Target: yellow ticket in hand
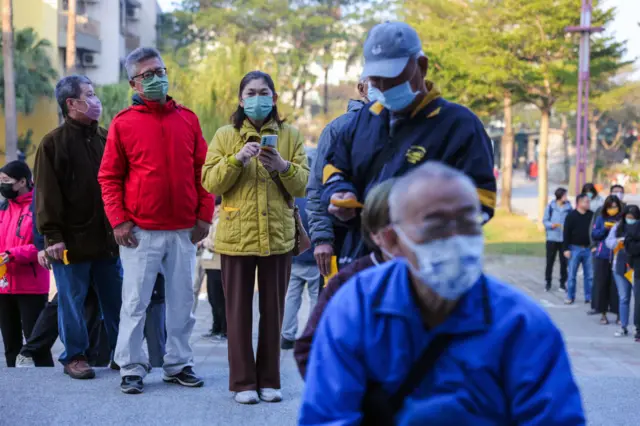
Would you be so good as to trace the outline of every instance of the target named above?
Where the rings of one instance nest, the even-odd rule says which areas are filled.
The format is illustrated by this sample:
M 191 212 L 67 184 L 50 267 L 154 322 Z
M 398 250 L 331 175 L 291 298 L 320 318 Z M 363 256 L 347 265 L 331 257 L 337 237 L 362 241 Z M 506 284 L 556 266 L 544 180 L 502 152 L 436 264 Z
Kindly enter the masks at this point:
M 604 226 L 608 229 L 612 228 L 615 224 L 616 223 L 610 222 L 605 222 Z
M 324 277 L 324 286 L 325 288 L 327 284 L 330 279 L 338 273 L 337 261 L 337 257 L 336 256 L 332 256 L 331 258 L 330 271 L 329 275 Z
M 346 199 L 333 199 L 331 200 L 331 204 L 337 207 L 346 208 L 363 208 L 364 206 L 363 204 L 354 199 L 350 198 Z

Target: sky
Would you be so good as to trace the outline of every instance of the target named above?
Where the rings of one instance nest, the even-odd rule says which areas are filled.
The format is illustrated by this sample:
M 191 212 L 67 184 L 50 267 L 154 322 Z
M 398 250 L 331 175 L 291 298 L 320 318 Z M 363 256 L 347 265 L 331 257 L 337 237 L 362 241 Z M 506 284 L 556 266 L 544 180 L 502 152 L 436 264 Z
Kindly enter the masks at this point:
M 603 0 L 605 7 L 615 7 L 617 11 L 615 20 L 613 24 L 607 31 L 612 33 L 620 40 L 628 40 L 627 47 L 628 51 L 625 59 L 630 60 L 640 58 L 640 27 L 637 22 L 640 22 L 640 0 Z M 163 11 L 169 11 L 173 9 L 177 0 L 158 0 Z M 640 59 L 637 64 L 638 70 L 634 75 L 635 79 L 640 79 Z M 577 8 L 580 4 L 580 0 L 575 0 Z

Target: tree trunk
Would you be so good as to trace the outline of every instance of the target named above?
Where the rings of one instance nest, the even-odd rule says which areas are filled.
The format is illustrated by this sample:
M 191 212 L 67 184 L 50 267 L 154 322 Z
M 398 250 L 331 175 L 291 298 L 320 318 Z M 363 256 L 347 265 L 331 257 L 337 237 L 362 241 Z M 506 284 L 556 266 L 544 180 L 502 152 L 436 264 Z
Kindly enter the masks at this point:
M 504 122 L 505 124 L 504 133 L 501 140 L 502 178 L 501 207 L 511 214 L 512 179 L 513 165 L 514 135 L 512 125 L 512 97 L 510 92 L 505 91 L 504 96 Z
M 74 73 L 76 68 L 76 12 L 77 0 L 68 0 L 68 9 L 67 36 L 66 59 L 66 72 L 68 76 Z
M 547 208 L 548 198 L 548 145 L 549 135 L 550 113 L 550 108 L 543 108 L 541 111 L 539 147 L 538 162 L 538 221 L 541 223 L 544 216 L 545 209 Z
M 324 90 L 323 111 L 325 115 L 328 115 L 329 109 L 329 66 L 325 64 L 324 71 Z
M 597 154 L 598 140 L 598 136 L 599 132 L 596 121 L 592 115 L 589 124 L 590 138 L 590 142 L 588 158 L 588 167 L 592 170 L 592 175 L 595 179 L 596 173 Z
M 2 28 L 3 32 L 2 36 L 4 65 L 4 101 L 5 123 L 5 162 L 17 160 L 17 142 L 18 138 L 17 131 L 17 119 L 14 62 L 12 8 L 12 0 L 3 0 L 2 19 Z

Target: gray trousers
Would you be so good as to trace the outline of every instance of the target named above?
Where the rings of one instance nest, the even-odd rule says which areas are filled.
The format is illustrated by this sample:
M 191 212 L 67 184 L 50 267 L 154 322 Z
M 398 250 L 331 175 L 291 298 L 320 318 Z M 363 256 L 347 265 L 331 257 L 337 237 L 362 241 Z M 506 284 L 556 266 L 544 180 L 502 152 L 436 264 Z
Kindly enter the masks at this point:
M 295 340 L 298 328 L 298 313 L 301 306 L 303 292 L 305 285 L 307 285 L 310 302 L 310 306 L 309 313 L 313 310 L 317 302 L 319 291 L 319 280 L 320 274 L 316 264 L 303 264 L 294 262 L 292 265 L 291 274 L 286 297 L 283 323 L 282 328 L 282 337 L 291 341 Z
M 120 327 L 115 354 L 115 362 L 121 366 L 121 376 L 146 376 L 145 366 L 149 364 L 148 358 L 142 347 L 143 343 L 146 314 L 158 273 L 163 272 L 165 280 L 166 331 L 167 335 L 163 368 L 166 375 L 175 375 L 188 366 L 193 366 L 193 353 L 189 341 L 196 320 L 192 313 L 193 301 L 193 285 L 196 257 L 196 246 L 190 242 L 191 230 L 169 231 L 148 231 L 135 227 L 133 231 L 139 245 L 135 248 L 120 247 L 120 255 L 124 273 L 122 295 L 122 306 L 120 316 Z

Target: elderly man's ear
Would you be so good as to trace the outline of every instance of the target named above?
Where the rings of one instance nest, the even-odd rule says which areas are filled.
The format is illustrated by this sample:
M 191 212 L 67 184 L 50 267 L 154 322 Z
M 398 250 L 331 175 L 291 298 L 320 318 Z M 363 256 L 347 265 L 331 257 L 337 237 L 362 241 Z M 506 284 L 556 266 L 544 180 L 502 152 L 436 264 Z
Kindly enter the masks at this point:
M 418 65 L 422 75 L 425 79 L 428 71 L 428 58 L 425 56 L 421 56 L 423 57 L 418 58 Z

